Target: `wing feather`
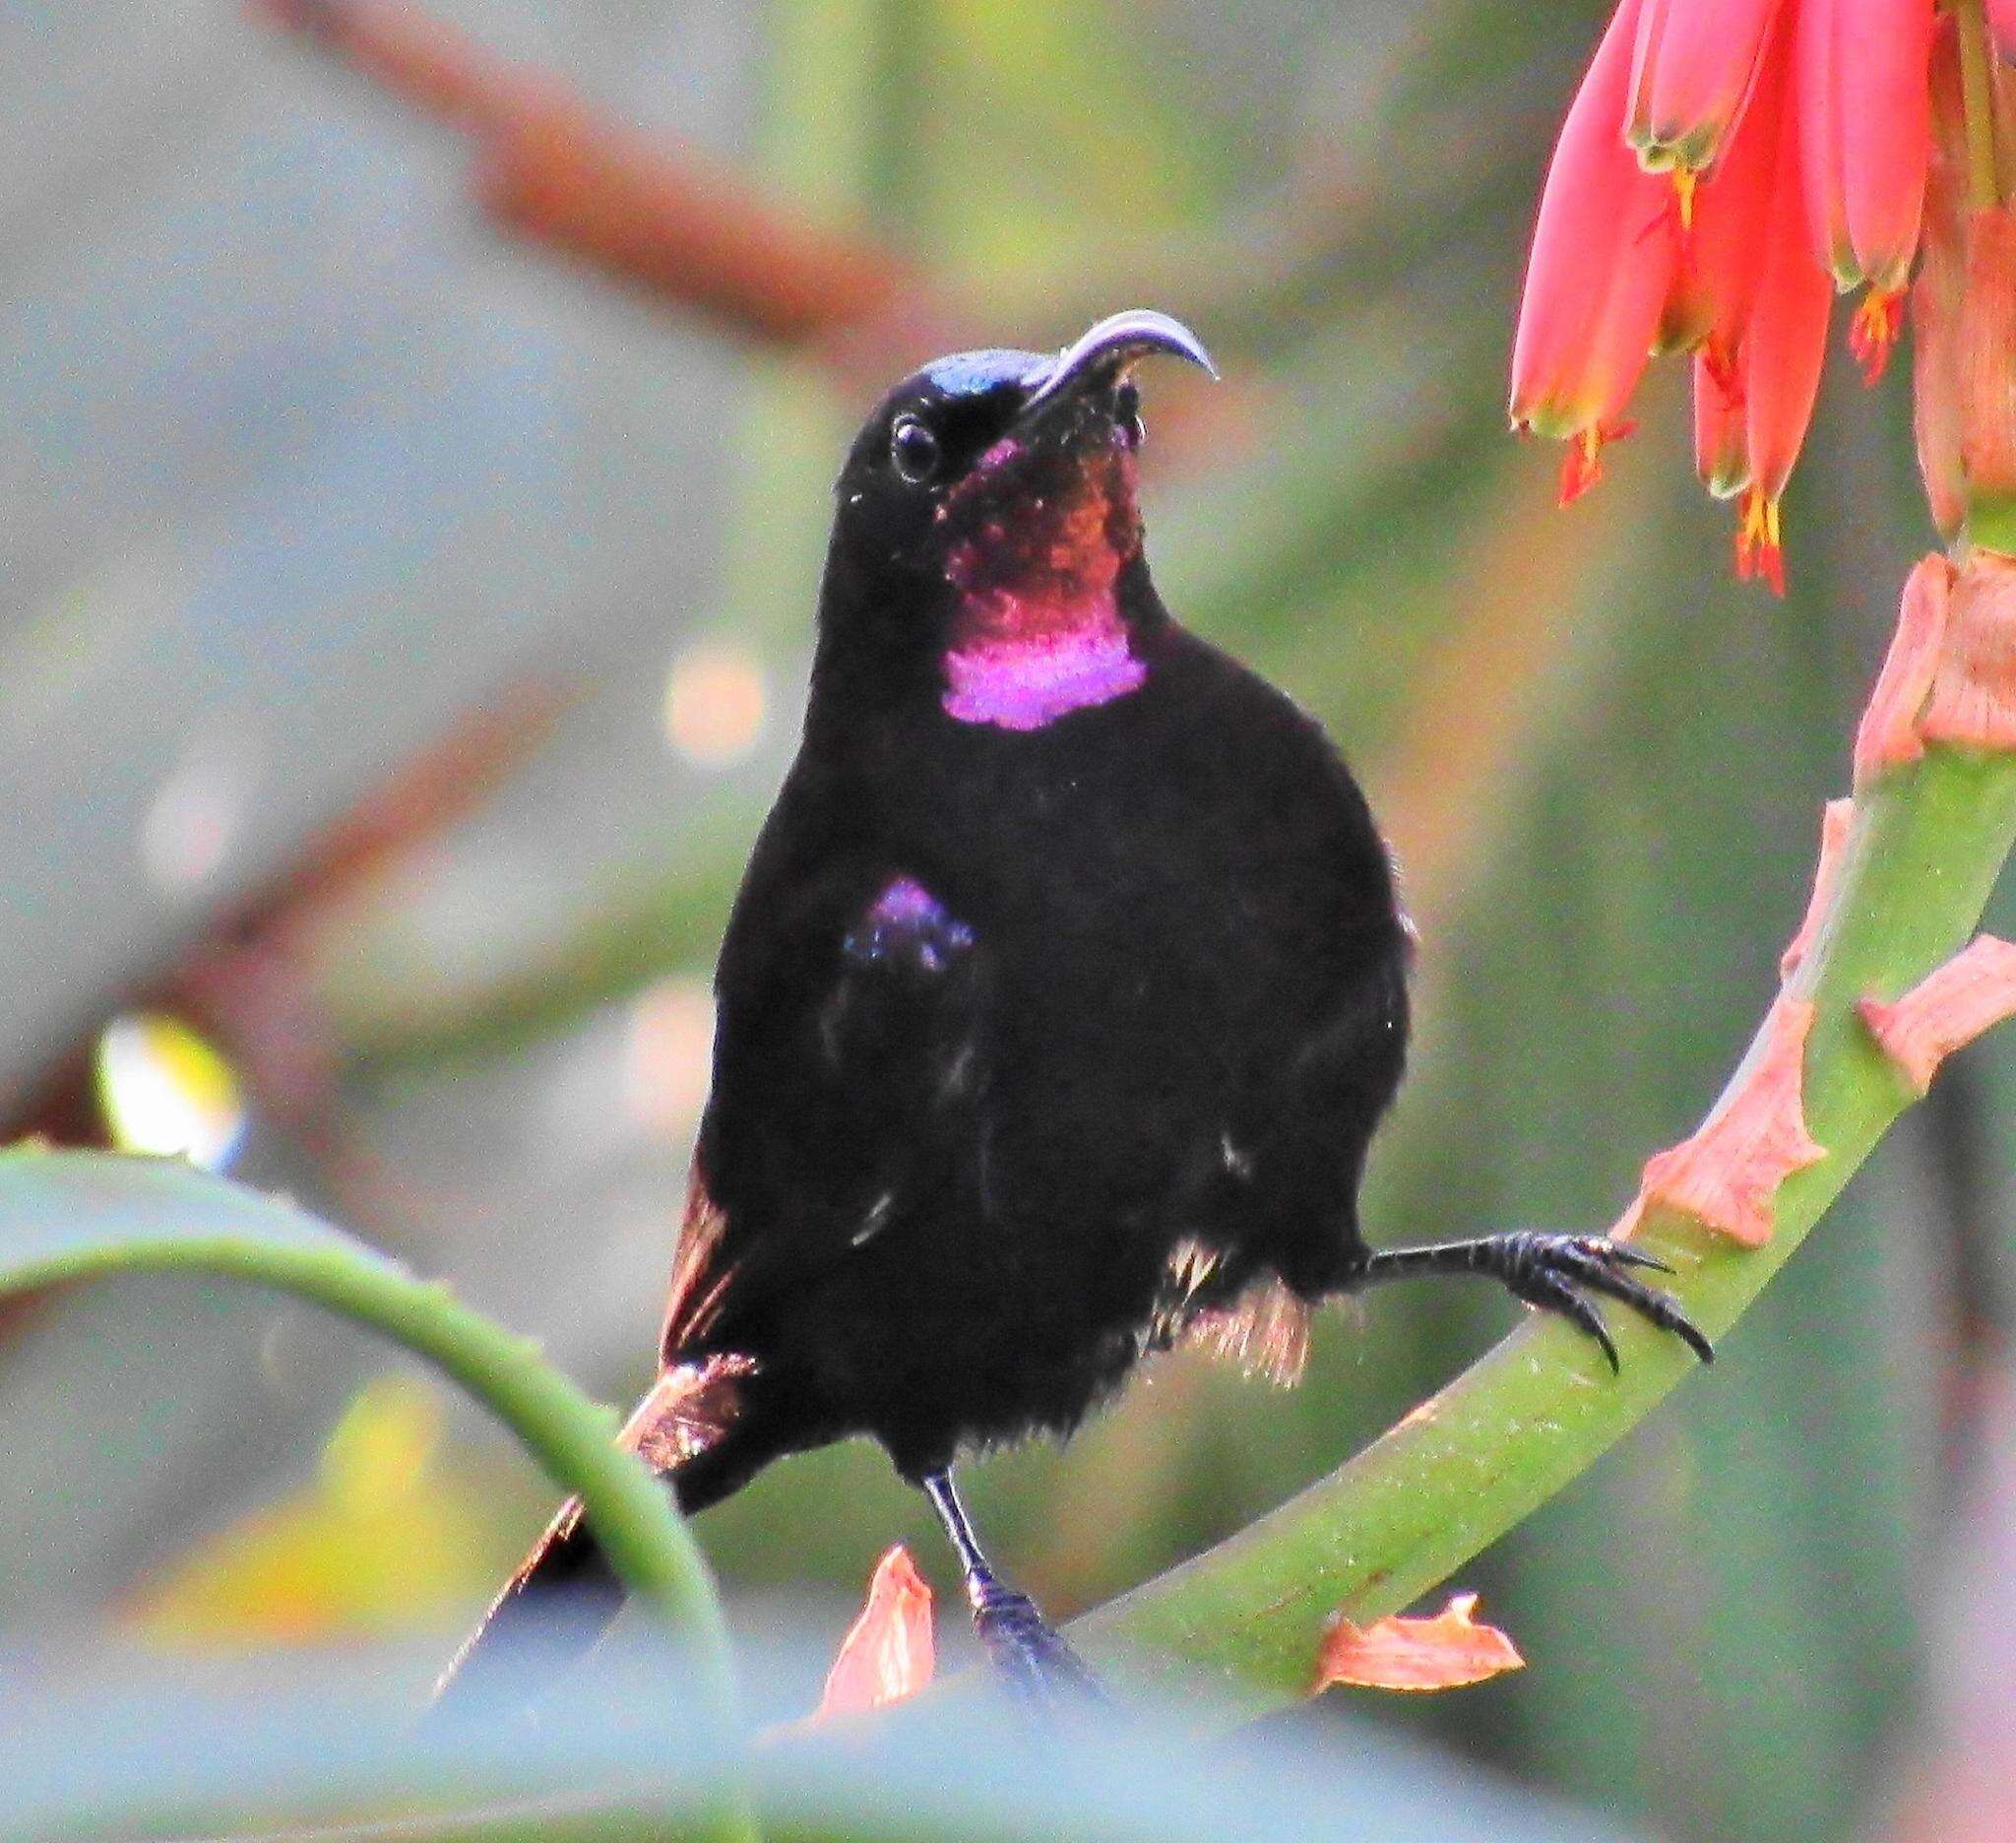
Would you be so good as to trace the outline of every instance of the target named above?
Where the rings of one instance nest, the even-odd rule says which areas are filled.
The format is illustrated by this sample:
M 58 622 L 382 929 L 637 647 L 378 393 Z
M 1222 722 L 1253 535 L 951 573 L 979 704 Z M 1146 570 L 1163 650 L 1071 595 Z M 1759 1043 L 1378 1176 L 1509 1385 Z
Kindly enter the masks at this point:
M 761 970 L 723 989 L 716 1084 L 703 1124 L 676 1247 L 662 1345 L 667 1366 L 701 1351 L 745 1348 L 751 1319 L 780 1289 L 812 1286 L 834 1263 L 856 1257 L 911 1209 L 941 1195 L 961 1166 L 976 1171 L 986 1081 L 986 959 L 976 936 L 913 876 L 851 879 L 851 903 L 797 902 L 796 949 L 741 958 Z

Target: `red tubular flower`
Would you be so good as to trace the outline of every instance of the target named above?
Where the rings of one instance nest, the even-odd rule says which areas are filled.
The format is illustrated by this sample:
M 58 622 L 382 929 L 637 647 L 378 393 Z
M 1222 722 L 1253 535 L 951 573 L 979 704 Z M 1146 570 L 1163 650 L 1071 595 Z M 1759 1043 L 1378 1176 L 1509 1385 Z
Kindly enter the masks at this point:
M 1781 127 L 1791 72 L 1791 31 L 1783 27 L 1773 32 L 1741 117 L 1715 169 L 1695 190 L 1689 223 L 1682 232 L 1674 281 L 1661 321 L 1661 350 L 1707 348 L 1721 370 L 1731 372 L 1753 305 L 1771 230 L 1771 204 L 1780 159 Z
M 1564 500 L 1594 479 L 1601 443 L 1613 434 L 1647 357 L 1646 349 L 1693 350 L 1696 465 L 1712 493 L 1743 496 L 1737 570 L 1783 589 L 1779 501 L 1811 420 L 1824 359 L 1833 286 L 1869 285 L 1851 326 L 1850 347 L 1869 382 L 1880 373 L 1903 324 L 1903 294 L 1920 247 L 1933 155 L 1933 43 L 1952 39 L 1935 0 L 1620 0 L 1560 134 L 1541 206 L 1513 357 L 1513 422 L 1578 440 L 1563 476 Z M 1973 466 L 1970 431 L 1955 407 L 1964 390 L 1983 400 L 1990 372 L 2016 374 L 2016 330 L 1980 322 L 1942 334 L 1936 371 L 1947 407 L 1927 415 L 1921 389 L 1921 434 L 1943 524 Z M 1955 293 L 1976 294 L 1968 263 L 2016 272 L 2016 218 L 2007 233 L 1945 239 L 1965 253 L 1934 249 L 1926 265 L 1962 268 Z M 2016 419 L 1981 434 L 1984 462 L 2010 482 L 2009 529 L 2016 532 Z M 1998 25 L 2016 30 L 2016 0 L 1988 0 Z M 1921 288 L 1920 322 L 1939 324 L 1939 301 Z
M 1694 434 L 1697 473 L 1713 497 L 1727 499 L 1741 492 L 1750 484 L 1751 471 L 1748 451 L 1743 381 L 1736 361 L 1722 359 L 1711 345 L 1695 353 L 1693 379 Z
M 1643 0 L 1622 0 L 1564 122 L 1542 198 L 1514 347 L 1510 413 L 1514 426 L 1577 441 L 1563 476 L 1564 500 L 1593 481 L 1601 443 L 1620 433 L 1619 416 L 1648 360 L 1676 264 L 1678 218 L 1670 186 L 1642 170 L 1619 133 L 1630 75 L 1632 48 Z
M 1785 0 L 1644 0 L 1635 36 L 1624 135 L 1648 170 L 1703 171 L 1715 163 L 1749 95 L 1762 59 L 1766 34 Z
M 1950 19 L 1939 22 L 1931 57 L 1932 142 L 1922 235 L 1922 259 L 1912 289 L 1914 428 L 1920 470 L 1935 526 L 1949 541 L 1959 535 L 1966 518 L 1966 483 L 1961 462 L 1960 319 L 1967 265 L 1965 134 L 1956 36 Z
M 1929 87 L 1927 73 L 1934 20 L 1933 0 L 1798 0 L 1796 110 L 1800 121 L 1809 229 L 1815 255 L 1845 289 L 1864 280 L 1881 294 L 1895 294 L 1904 286 L 1917 245 L 1929 146 Z
M 1737 569 L 1740 577 L 1762 576 L 1780 596 L 1784 593 L 1779 502 L 1810 422 L 1823 364 L 1832 291 L 1827 275 L 1810 260 L 1804 199 L 1798 176 L 1799 123 L 1789 111 L 1781 124 L 1779 159 L 1763 264 L 1742 348 L 1746 443 L 1751 473 L 1737 540 Z

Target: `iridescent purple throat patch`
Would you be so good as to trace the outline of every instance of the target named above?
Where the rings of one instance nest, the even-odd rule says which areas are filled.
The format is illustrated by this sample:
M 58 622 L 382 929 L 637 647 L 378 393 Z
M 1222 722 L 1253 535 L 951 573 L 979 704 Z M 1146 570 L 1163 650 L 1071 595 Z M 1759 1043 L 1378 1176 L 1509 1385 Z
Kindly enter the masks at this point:
M 1107 595 L 1104 608 L 1071 623 L 1042 623 L 1025 637 L 986 637 L 946 653 L 943 663 L 947 683 L 942 706 L 954 719 L 1022 732 L 1039 729 L 1071 712 L 1102 705 L 1138 689 L 1147 677 L 1148 667 L 1131 653 L 1128 635 Z

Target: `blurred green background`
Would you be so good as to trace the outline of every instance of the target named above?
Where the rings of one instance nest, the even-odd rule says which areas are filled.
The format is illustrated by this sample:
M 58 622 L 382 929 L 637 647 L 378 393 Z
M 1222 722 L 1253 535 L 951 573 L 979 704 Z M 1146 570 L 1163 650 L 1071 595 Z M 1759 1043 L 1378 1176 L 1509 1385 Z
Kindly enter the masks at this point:
M 94 4 L 0 12 L 0 290 L 14 361 L 0 381 L 0 731 L 12 789 L 0 817 L 0 1110 L 13 1129 L 198 1145 L 454 1283 L 611 1401 L 645 1385 L 690 1135 L 704 1095 L 710 962 L 743 854 L 793 745 L 832 473 L 873 384 L 826 356 L 729 334 L 506 238 L 470 206 L 457 137 L 236 8 Z M 946 304 L 986 343 L 1054 344 L 1109 308 L 1155 304 L 1198 328 L 1228 381 L 1162 408 L 1149 379 L 1150 548 L 1166 600 L 1331 724 L 1389 824 L 1423 938 L 1417 1072 L 1376 1153 L 1366 1218 L 1377 1239 L 1608 1223 L 1649 1152 L 1689 1130 L 1769 999 L 1906 566 L 1931 538 L 1913 486 L 1906 379 L 1864 393 L 1838 358 L 1788 515 L 1792 594 L 1782 604 L 1732 579 L 1728 514 L 1692 486 L 1681 372 L 1659 369 L 1599 491 L 1557 513 L 1553 454 L 1504 435 L 1504 368 L 1528 225 L 1549 143 L 1606 9 L 1452 0 L 1063 5 L 453 0 L 434 14 L 619 120 L 711 149 L 787 213 L 898 252 L 915 279 L 877 337 L 891 353 Z M 1656 1834 L 1771 1839 L 2010 1832 L 1947 1764 L 2012 1741 L 2016 1408 L 2007 1356 L 2016 1043 L 1958 1059 L 1723 1353 L 1621 1449 L 1465 1575 L 1532 1668 L 1431 1703 L 1333 1694 L 1309 1720 L 1401 1722 Z M 460 1631 L 547 1514 L 544 1486 L 491 1428 L 336 1324 L 238 1291 L 150 1284 L 36 1301 L 0 1322 L 0 1628 L 32 1647 L 117 1620 L 168 1651 Z M 1018 1451 L 975 1471 L 976 1509 L 1017 1576 L 1065 1615 L 1213 1543 L 1357 1447 L 1509 1322 L 1501 1300 L 1439 1287 L 1330 1314 L 1302 1388 L 1286 1396 L 1179 1356 L 1066 1449 Z M 806 1595 L 836 1639 L 878 1553 L 899 1536 L 958 1605 L 929 1518 L 875 1451 L 850 1445 L 781 1466 L 700 1529 L 751 1633 Z

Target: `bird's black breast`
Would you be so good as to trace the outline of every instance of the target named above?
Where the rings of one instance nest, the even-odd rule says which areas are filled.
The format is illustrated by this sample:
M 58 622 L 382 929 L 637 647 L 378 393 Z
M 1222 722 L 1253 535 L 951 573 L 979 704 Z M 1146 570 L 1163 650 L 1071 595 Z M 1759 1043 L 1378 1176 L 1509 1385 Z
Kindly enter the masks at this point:
M 1405 951 L 1387 857 L 1358 790 L 1319 728 L 1264 682 L 1182 631 L 1170 628 L 1143 691 L 1062 722 L 1037 739 L 972 729 L 947 740 L 939 786 L 914 784 L 904 820 L 917 858 L 997 954 L 1004 1133 L 1016 1181 L 1034 1211 L 1061 1213 L 1095 1195 L 1111 1208 L 1142 1209 L 1168 1195 L 1181 1162 L 1228 1134 L 1237 1142 L 1258 1129 L 1250 1114 L 1331 1017 L 1363 989 L 1391 999 Z
M 759 847 L 723 954 L 716 1087 L 701 1145 L 708 1180 L 743 1251 L 745 1309 L 724 1313 L 722 1337 L 822 1350 L 835 1414 L 928 1461 L 933 1443 L 1069 1424 L 1121 1374 L 1170 1309 L 1170 1267 L 1179 1247 L 1210 1246 L 1221 1290 L 1271 1271 L 1314 1288 L 1355 1241 L 1354 1194 L 1364 1142 L 1398 1080 L 1405 1024 L 1404 944 L 1386 854 L 1354 784 L 1318 729 L 1263 681 L 1172 625 L 1158 632 L 1143 689 L 1027 733 L 924 716 L 887 732 L 842 774 L 824 760 L 801 761 Z M 879 980 L 861 963 L 871 916 L 899 881 L 957 948 Z M 835 1016 L 875 1050 L 835 1062 Z

